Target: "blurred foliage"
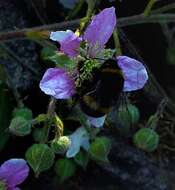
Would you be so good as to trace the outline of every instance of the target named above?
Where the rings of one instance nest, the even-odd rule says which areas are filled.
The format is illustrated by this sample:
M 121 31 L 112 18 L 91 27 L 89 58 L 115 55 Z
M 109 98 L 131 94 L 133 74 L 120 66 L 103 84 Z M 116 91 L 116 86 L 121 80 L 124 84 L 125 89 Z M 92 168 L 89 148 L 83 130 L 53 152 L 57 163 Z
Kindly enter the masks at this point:
M 4 147 L 6 142 L 8 141 L 9 137 L 8 128 L 11 118 L 13 106 L 13 97 L 11 93 L 5 84 L 1 81 L 0 82 L 0 152 Z
M 76 170 L 76 166 L 73 160 L 65 158 L 64 159 L 60 159 L 56 161 L 55 166 L 55 171 L 56 173 L 59 177 L 59 179 L 61 183 L 65 181 L 67 179 L 71 177 L 75 174 Z

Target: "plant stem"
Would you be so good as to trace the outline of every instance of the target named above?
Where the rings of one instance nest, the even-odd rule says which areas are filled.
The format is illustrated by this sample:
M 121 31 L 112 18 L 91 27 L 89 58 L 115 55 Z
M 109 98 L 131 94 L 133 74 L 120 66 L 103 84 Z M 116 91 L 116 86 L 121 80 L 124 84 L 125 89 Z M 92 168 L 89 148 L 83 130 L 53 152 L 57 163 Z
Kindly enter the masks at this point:
M 158 0 L 150 0 L 145 9 L 143 13 L 143 14 L 145 17 L 149 15 L 153 6 L 156 2 Z
M 85 1 L 83 0 L 79 0 L 78 4 L 76 5 L 74 9 L 70 12 L 66 18 L 66 20 L 73 19 L 77 14 L 78 16 L 79 11 L 82 9 L 82 5 L 83 6 Z
M 77 19 L 75 20 L 58 23 L 47 25 L 30 28 L 26 28 L 21 30 L 11 31 L 4 32 L 0 32 L 0 41 L 7 41 L 21 39 L 27 39 L 26 36 L 27 33 L 33 31 L 40 31 L 59 30 L 63 30 L 68 28 L 72 29 L 72 30 L 77 28 L 79 25 L 81 19 Z M 128 17 L 120 18 L 118 20 L 118 27 L 132 26 L 133 25 L 151 23 L 164 23 L 175 22 L 175 14 L 152 14 L 146 17 L 142 14 L 138 15 L 136 15 Z
M 158 14 L 171 10 L 175 9 L 175 3 L 171 3 L 171 4 L 166 5 L 151 11 L 151 14 Z
M 47 113 L 48 117 L 48 121 L 47 119 L 44 125 L 45 139 L 44 137 L 43 143 L 46 143 L 48 140 L 50 129 L 53 118 L 55 113 L 56 99 L 52 97 L 51 98 L 51 99 L 49 103 Z
M 93 13 L 94 8 L 96 3 L 96 0 L 89 0 L 87 1 L 88 5 L 88 10 L 87 8 L 86 16 L 88 19 L 91 18 L 91 17 Z
M 117 28 L 116 28 L 113 33 L 113 37 L 116 50 L 116 56 L 122 55 L 122 52 L 120 42 Z

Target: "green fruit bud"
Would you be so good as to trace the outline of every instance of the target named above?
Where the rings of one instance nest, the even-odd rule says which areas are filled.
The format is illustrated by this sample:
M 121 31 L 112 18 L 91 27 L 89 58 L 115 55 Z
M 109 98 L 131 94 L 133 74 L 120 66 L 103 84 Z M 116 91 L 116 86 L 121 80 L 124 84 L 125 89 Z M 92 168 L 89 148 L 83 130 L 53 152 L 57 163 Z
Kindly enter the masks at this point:
M 119 107 L 118 114 L 118 119 L 120 123 L 124 126 L 129 127 L 134 124 L 138 122 L 140 116 L 139 111 L 137 107 L 131 104 L 128 104 L 124 106 L 123 105 Z
M 11 133 L 17 136 L 25 136 L 31 133 L 31 122 L 30 122 L 24 118 L 22 117 L 18 117 L 20 116 L 16 117 L 12 119 L 10 124 L 9 129 Z
M 70 140 L 67 136 L 63 136 L 58 139 L 53 140 L 51 143 L 51 147 L 54 151 L 56 154 L 63 154 L 67 151 L 69 147 L 71 142 Z
M 159 141 L 159 135 L 153 130 L 149 128 L 143 128 L 139 130 L 138 130 L 134 136 L 133 140 L 135 145 L 139 148 L 144 150 L 148 152 L 152 152 L 153 151 L 157 148 Z

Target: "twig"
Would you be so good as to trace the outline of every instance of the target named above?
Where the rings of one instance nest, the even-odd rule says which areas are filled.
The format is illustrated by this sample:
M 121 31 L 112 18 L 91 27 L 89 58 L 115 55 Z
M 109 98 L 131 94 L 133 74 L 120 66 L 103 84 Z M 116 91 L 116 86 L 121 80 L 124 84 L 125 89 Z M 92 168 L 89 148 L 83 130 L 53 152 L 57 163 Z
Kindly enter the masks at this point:
M 47 25 L 37 26 L 39 27 L 26 28 L 14 31 L 0 32 L 0 41 L 4 41 L 8 40 L 7 41 L 15 38 L 16 39 L 25 38 L 27 33 L 35 31 L 35 32 L 51 30 L 59 30 L 72 29 L 72 30 L 77 28 L 79 26 L 80 20 L 81 19 L 76 19 L 76 20 L 61 22 L 62 23 L 58 23 Z
M 22 38 L 25 38 L 27 33 L 34 31 L 46 31 L 55 30 L 76 29 L 79 25 L 81 19 L 77 19 L 75 20 L 58 23 L 47 25 L 30 28 L 27 28 L 19 30 L 14 31 L 2 32 L 0 34 L 0 41 L 5 41 Z M 140 24 L 149 23 L 160 23 L 175 22 L 175 14 L 158 14 L 154 15 L 154 14 L 147 17 L 146 17 L 143 15 L 136 15 L 128 17 L 120 18 L 118 20 L 118 27 L 122 27 Z
M 143 13 L 144 16 L 148 16 L 150 13 L 152 8 L 157 1 L 158 0 L 149 0 L 149 1 Z
M 157 14 L 165 12 L 170 10 L 175 9 L 175 3 L 171 3 L 171 4 L 166 5 L 160 8 L 158 8 L 156 9 L 151 11 L 151 14 Z
M 45 20 L 43 19 L 36 6 L 33 1 L 34 0 L 30 0 L 32 6 L 37 16 L 42 24 L 46 24 Z

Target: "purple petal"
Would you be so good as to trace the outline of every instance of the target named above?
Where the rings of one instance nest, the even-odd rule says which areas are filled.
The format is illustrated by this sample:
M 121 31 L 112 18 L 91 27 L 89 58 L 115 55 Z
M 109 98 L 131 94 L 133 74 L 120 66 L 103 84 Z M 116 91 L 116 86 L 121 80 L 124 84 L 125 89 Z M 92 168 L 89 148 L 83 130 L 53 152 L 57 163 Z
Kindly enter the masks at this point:
M 71 142 L 71 143 L 67 151 L 66 156 L 68 158 L 74 157 L 79 151 L 80 149 L 80 147 L 82 147 L 86 150 L 88 150 L 90 145 L 89 144 L 89 136 L 85 128 L 83 127 L 79 127 L 81 128 L 77 128 L 76 131 L 73 132 L 69 137 L 69 138 Z
M 16 187 L 11 187 L 13 188 L 9 188 L 6 190 L 22 190 L 20 188 Z
M 136 60 L 126 56 L 118 56 L 117 59 L 118 64 L 120 68 L 121 68 L 124 75 L 125 80 L 124 85 L 123 91 L 132 91 L 137 90 L 143 88 L 148 79 L 148 75 L 146 69 L 142 63 Z
M 40 88 L 44 93 L 52 96 L 56 98 L 57 99 L 67 99 L 73 96 L 75 92 L 75 86 L 74 81 L 70 78 L 68 74 L 64 69 L 56 68 L 49 68 L 45 73 L 41 81 L 40 82 Z
M 75 33 L 70 30 L 65 30 L 67 31 L 63 31 L 51 32 L 50 37 L 51 40 L 59 42 L 61 46 L 60 49 L 60 50 L 66 54 L 71 57 L 74 57 L 78 55 L 78 48 L 80 47 L 80 43 L 82 39 L 75 34 Z
M 106 117 L 106 115 L 105 115 L 101 117 L 93 117 L 86 115 L 87 118 L 91 125 L 98 128 L 103 127 Z
M 2 180 L 6 182 L 8 186 L 9 190 L 10 188 L 12 189 L 17 185 L 22 183 L 27 177 L 29 172 L 29 168 L 24 159 L 10 159 L 2 164 L 0 168 L 0 180 Z
M 116 21 L 115 8 L 113 7 L 109 8 L 107 8 L 102 11 L 97 15 L 93 17 L 91 22 L 89 26 L 87 28 L 84 34 L 84 39 L 87 40 L 88 43 L 102 47 L 106 44 L 113 32 L 114 28 L 116 24 Z

